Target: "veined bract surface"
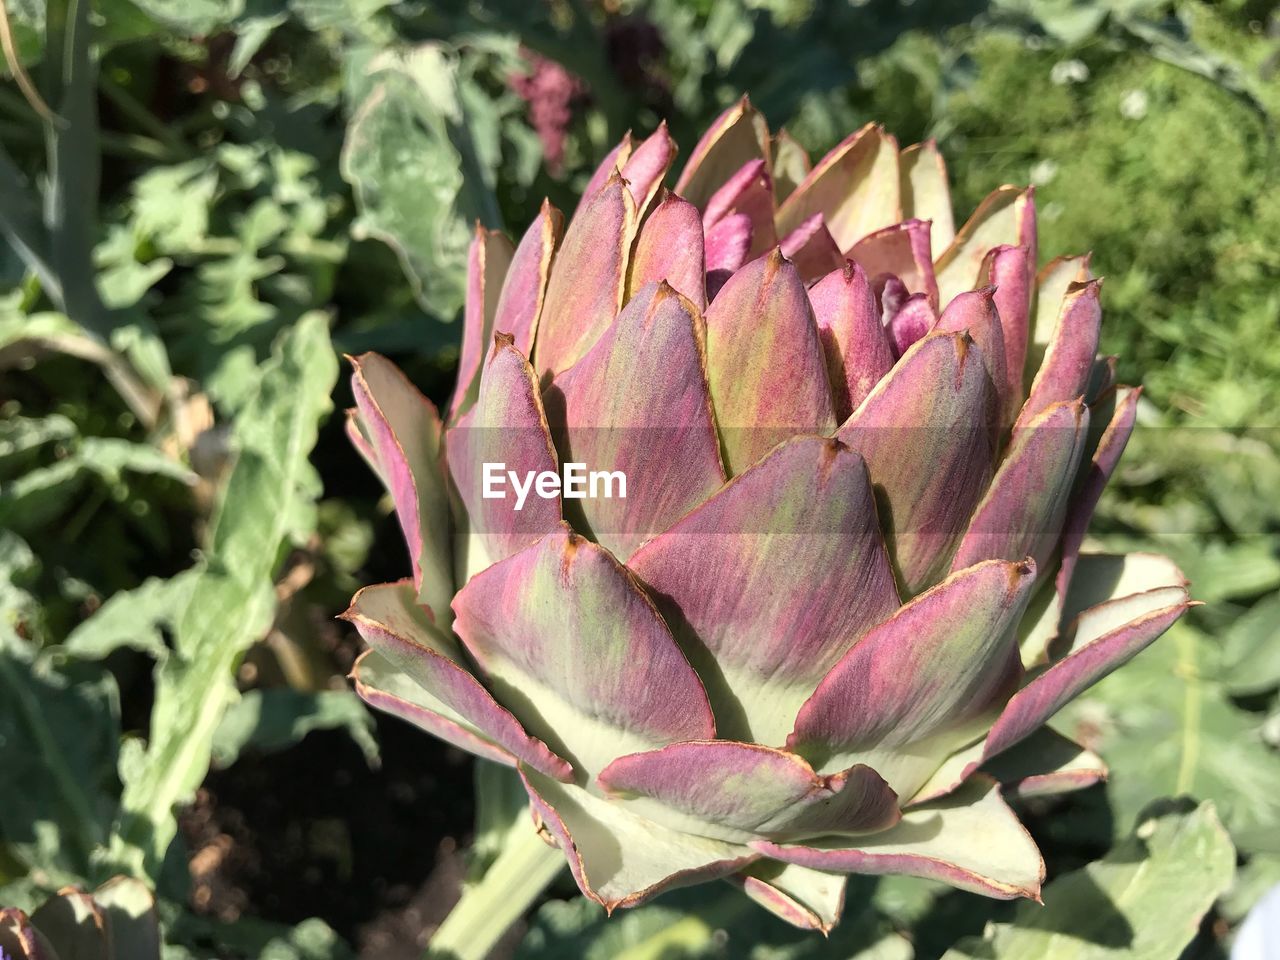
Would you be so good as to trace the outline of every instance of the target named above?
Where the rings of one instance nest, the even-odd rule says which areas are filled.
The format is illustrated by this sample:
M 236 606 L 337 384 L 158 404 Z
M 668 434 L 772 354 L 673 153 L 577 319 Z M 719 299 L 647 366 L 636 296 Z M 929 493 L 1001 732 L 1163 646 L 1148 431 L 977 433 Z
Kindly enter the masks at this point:
M 1044 863 L 1004 798 L 1085 787 L 1106 775 L 1101 759 L 1044 726 L 1062 705 L 1148 645 L 1191 605 L 1182 574 L 1161 556 L 1082 553 L 1085 528 L 1133 427 L 1139 390 L 1114 383 L 1114 359 L 1097 357 L 1101 285 L 1081 256 L 1038 265 L 1033 191 L 1001 186 L 956 231 L 944 163 L 932 142 L 904 148 L 875 124 L 854 132 L 815 164 L 784 133 L 775 138 L 745 97 L 710 126 L 669 191 L 663 184 L 677 152 L 664 127 L 639 144 L 628 138 L 605 159 L 570 219 L 547 204 L 519 241 L 479 228 L 472 247 L 458 387 L 443 417 L 381 356 L 356 359 L 350 438 L 391 492 L 410 553 L 412 578 L 360 591 L 347 614 L 370 646 L 353 673 L 361 697 L 464 749 L 520 770 L 537 829 L 564 851 L 582 893 L 610 908 L 634 905 L 669 887 L 725 877 L 790 923 L 827 930 L 840 918 L 846 873 L 912 873 L 999 898 L 1038 897 Z M 627 474 L 626 499 L 510 501 L 481 497 L 484 463 L 540 474 L 570 460 Z

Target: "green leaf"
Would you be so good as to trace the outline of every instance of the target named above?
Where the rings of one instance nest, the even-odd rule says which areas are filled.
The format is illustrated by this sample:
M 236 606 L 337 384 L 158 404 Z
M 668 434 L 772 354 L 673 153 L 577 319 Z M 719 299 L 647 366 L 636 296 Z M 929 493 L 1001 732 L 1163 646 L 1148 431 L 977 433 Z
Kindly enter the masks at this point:
M 1108 790 L 1118 823 L 1130 822 L 1155 796 L 1185 794 L 1213 801 L 1241 849 L 1280 852 L 1280 756 L 1262 739 L 1262 719 L 1235 706 L 1214 677 L 1213 644 L 1193 627 L 1182 621 L 1157 643 L 1066 707 L 1054 725 L 1100 754 L 1111 769 Z
M 711 960 L 727 957 L 744 960 L 818 960 L 829 956 L 847 960 L 909 960 L 913 953 L 907 940 L 889 930 L 889 924 L 855 900 L 848 902 L 846 916 L 828 938 L 792 927 L 753 903 L 743 892 L 720 885 L 704 884 L 666 894 L 654 903 L 606 916 L 603 908 L 582 897 L 567 902 L 551 900 L 538 910 L 515 960 L 557 960 L 564 957 L 598 960 Z
M 7 785 L 4 803 L 0 805 L 0 840 L 31 870 L 39 872 L 47 886 L 55 887 L 87 873 L 94 853 L 105 840 L 114 811 L 114 783 L 119 721 L 118 693 L 112 675 L 99 671 L 69 677 L 35 660 L 33 651 L 4 625 L 0 624 L 0 764 Z
M 375 236 L 395 249 L 423 308 L 438 318 L 451 319 L 463 302 L 467 252 L 475 219 L 492 228 L 501 224 L 493 191 L 498 154 L 498 134 L 491 104 L 459 67 L 457 57 L 444 45 L 428 42 L 403 55 L 385 54 L 371 62 L 369 72 L 376 82 L 349 124 L 342 156 L 342 174 L 354 189 L 360 215 L 351 228 L 356 237 Z
M 0 431 L 0 476 L 10 472 L 13 464 L 21 464 L 28 459 L 25 454 L 47 443 L 65 441 L 71 452 L 47 465 L 34 467 L 0 486 L 0 523 L 20 531 L 35 531 L 56 517 L 81 490 L 86 479 L 95 476 L 114 492 L 123 487 L 125 472 L 166 476 L 186 484 L 195 484 L 194 473 L 153 446 L 112 437 L 75 437 L 75 427 L 65 418 L 56 415 L 40 420 L 16 419 Z M 60 447 L 57 453 L 67 453 Z
M 133 4 L 157 22 L 179 36 L 186 37 L 213 33 L 218 28 L 230 24 L 244 8 L 244 0 L 132 0 Z
M 148 444 L 140 444 L 117 438 L 101 437 L 84 437 L 77 453 L 78 461 L 111 484 L 119 484 L 125 471 L 169 477 L 187 484 L 194 484 L 198 478 L 194 473 L 155 447 Z
M 123 646 L 148 654 L 158 661 L 163 660 L 169 652 L 161 629 L 171 628 L 176 615 L 186 604 L 202 571 L 198 566 L 168 579 L 150 578 L 134 589 L 115 593 L 91 616 L 76 627 L 68 636 L 59 649 L 67 655 L 85 659 L 101 659 Z
M 225 486 L 209 535 L 206 569 L 174 621 L 174 652 L 158 667 L 150 737 L 145 754 L 122 773 L 125 793 L 111 858 L 123 869 L 140 876 L 156 870 L 176 832 L 174 807 L 188 800 L 207 772 L 216 731 L 224 711 L 237 697 L 233 674 L 244 652 L 269 629 L 276 605 L 272 580 L 285 545 L 305 537 L 314 526 L 314 501 L 321 484 L 308 458 L 316 440 L 318 422 L 328 411 L 337 369 L 324 315 L 308 314 L 282 338 L 259 383 L 257 394 L 237 419 L 234 430 L 240 453 Z
M 1225 664 L 1221 679 L 1232 694 L 1243 695 L 1261 693 L 1280 685 L 1280 592 L 1262 599 L 1229 626 L 1223 639 L 1223 656 Z
M 1169 551 L 1192 584 L 1193 596 L 1211 603 L 1219 600 L 1254 597 L 1280 588 L 1280 547 L 1273 536 L 1257 534 L 1229 544 L 1219 541 L 1187 543 L 1185 537 L 1177 550 Z
M 238 960 L 349 960 L 353 955 L 352 951 L 332 929 L 320 919 L 307 919 L 292 928 L 248 915 L 232 923 L 222 923 L 184 911 L 173 918 L 166 930 L 167 943 L 163 955 L 166 960 L 203 960 L 208 957 L 215 956 Z
M 1210 802 L 1188 812 L 1163 812 L 1140 821 L 1132 837 L 1115 848 L 1104 859 L 1053 880 L 1043 891 L 1044 907 L 1029 902 L 1019 905 L 1012 924 L 993 924 L 984 940 L 968 940 L 946 954 L 943 960 L 1103 960 L 1176 960 L 1197 932 L 1202 917 L 1233 880 L 1236 853 Z
M 48 443 L 75 438 L 78 432 L 73 422 L 65 416 L 55 414 L 42 418 L 10 417 L 0 422 L 0 467 L 8 467 L 8 461 L 18 458 L 22 454 Z
M 35 600 L 25 587 L 39 570 L 39 563 L 27 542 L 11 531 L 0 529 L 0 636 L 16 634 L 19 623 L 34 612 Z
M 247 691 L 223 716 L 213 738 L 212 757 L 215 767 L 229 767 L 244 749 L 266 752 L 284 749 L 300 741 L 313 730 L 345 729 L 360 748 L 370 766 L 376 765 L 379 757 L 378 745 L 375 739 L 373 718 L 358 697 L 351 690 L 299 691 L 287 687 Z

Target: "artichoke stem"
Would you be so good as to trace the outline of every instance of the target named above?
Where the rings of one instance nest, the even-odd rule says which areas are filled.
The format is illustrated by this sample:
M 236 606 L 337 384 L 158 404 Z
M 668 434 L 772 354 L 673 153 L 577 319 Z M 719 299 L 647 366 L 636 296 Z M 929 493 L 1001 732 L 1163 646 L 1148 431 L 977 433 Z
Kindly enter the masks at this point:
M 485 960 L 494 946 L 566 866 L 564 856 L 558 848 L 547 845 L 533 829 L 513 831 L 504 849 L 478 882 L 464 886 L 461 898 L 432 937 L 428 945 L 424 960 Z

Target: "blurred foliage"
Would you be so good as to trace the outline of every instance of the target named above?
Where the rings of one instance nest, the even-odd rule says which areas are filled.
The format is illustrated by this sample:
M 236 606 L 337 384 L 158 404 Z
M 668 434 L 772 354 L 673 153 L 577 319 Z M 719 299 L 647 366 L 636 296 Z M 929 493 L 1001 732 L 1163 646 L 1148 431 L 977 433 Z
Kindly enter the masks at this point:
M 645 134 L 664 117 L 687 151 L 705 123 L 743 92 L 816 155 L 867 119 L 882 120 L 904 143 L 934 136 L 949 162 L 960 217 L 999 182 L 1036 183 L 1043 258 L 1089 250 L 1106 281 L 1104 349 L 1119 355 L 1121 379 L 1146 385 L 1138 432 L 1094 524 L 1100 544 L 1170 553 L 1209 604 L 1055 721 L 1096 748 L 1117 770 L 1109 786 L 1024 810 L 1057 878 L 1044 896 L 1119 905 L 1097 917 L 1109 956 L 1175 957 L 1195 931 L 1141 953 L 1106 938 L 1149 921 L 1125 896 L 1134 882 L 1177 885 L 1196 917 L 1227 883 L 1216 816 L 1208 806 L 1143 814 L 1153 797 L 1187 794 L 1212 802 L 1244 857 L 1217 915 L 1232 925 L 1280 874 L 1280 499 L 1280 161 L 1280 4 L 1270 0 L 875 0 L 436 0 L 192 0 L 8 0 L 17 54 L 62 125 L 45 122 L 11 81 L 0 84 L 0 341 L 0 758 L 10 784 L 0 808 L 0 901 L 28 907 L 65 882 L 94 883 L 125 867 L 158 887 L 170 956 L 345 957 L 348 947 L 319 919 L 293 928 L 251 915 L 226 923 L 192 909 L 186 851 L 174 819 L 213 763 L 288 747 L 316 728 L 342 728 L 376 761 L 370 719 L 346 689 L 330 618 L 357 584 L 398 576 L 403 557 L 382 545 L 389 515 L 325 412 L 351 399 L 337 380 L 335 351 L 392 353 L 436 401 L 446 397 L 455 360 L 462 263 L 474 220 L 517 232 L 545 196 L 567 210 L 597 162 L 628 127 Z M 537 912 L 519 956 L 939 957 L 966 935 L 965 957 L 1037 955 L 1062 906 L 1014 909 L 916 880 L 854 880 L 848 896 L 868 904 L 827 942 L 783 928 L 727 887 L 680 892 L 608 922 L 585 900 L 550 901 Z M 510 776 L 479 765 L 472 875 L 483 871 L 523 815 Z M 540 57 L 568 70 L 563 129 L 540 127 L 511 80 L 534 70 Z M 1173 853 L 1185 846 L 1214 868 L 1182 884 Z M 1215 933 L 1203 930 L 1185 956 L 1215 956 Z

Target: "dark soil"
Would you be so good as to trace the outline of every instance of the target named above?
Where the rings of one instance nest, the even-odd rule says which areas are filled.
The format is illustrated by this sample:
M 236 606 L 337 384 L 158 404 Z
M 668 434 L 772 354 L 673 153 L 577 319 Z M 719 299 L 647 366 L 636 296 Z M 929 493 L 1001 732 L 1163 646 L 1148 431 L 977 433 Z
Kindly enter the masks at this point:
M 313 917 L 322 918 L 369 960 L 397 960 L 420 957 L 423 944 L 456 899 L 464 868 L 459 851 L 472 828 L 473 794 L 472 765 L 468 756 L 397 720 L 375 714 L 382 767 L 372 771 L 345 731 L 316 731 L 288 751 L 267 755 L 243 754 L 231 768 L 210 773 L 194 805 L 181 817 L 182 832 L 191 854 L 192 908 L 197 912 L 226 922 L 251 915 L 291 924 Z

